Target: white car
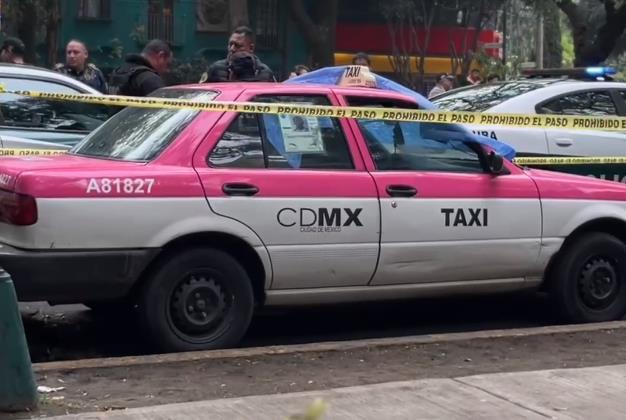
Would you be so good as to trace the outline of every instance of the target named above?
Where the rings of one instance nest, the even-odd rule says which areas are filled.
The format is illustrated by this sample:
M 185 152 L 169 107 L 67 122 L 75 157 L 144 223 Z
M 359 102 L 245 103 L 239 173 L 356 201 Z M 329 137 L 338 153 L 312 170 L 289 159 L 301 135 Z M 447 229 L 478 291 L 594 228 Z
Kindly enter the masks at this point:
M 550 77 L 546 78 L 529 78 L 457 89 L 435 97 L 431 100 L 440 108 L 451 111 L 462 111 L 494 113 L 548 114 L 598 116 L 626 116 L 626 83 L 566 78 Z M 469 127 L 476 133 L 507 143 L 516 149 L 518 157 L 529 156 L 616 156 L 626 157 L 626 132 L 594 130 L 583 130 L 506 127 L 476 125 Z M 626 182 L 626 165 L 597 165 L 573 165 L 559 168 L 566 171 Z M 601 69 L 594 69 L 600 74 Z
M 48 142 L 58 144 L 60 149 L 64 149 L 77 143 L 85 136 L 103 123 L 111 114 L 111 109 L 103 106 L 23 97 L 7 93 L 0 93 L 0 136 L 5 137 L 29 139 L 22 144 L 14 141 L 10 147 L 25 148 L 48 148 L 44 144 L 38 145 L 36 141 Z M 0 83 L 6 90 L 25 90 L 57 93 L 102 95 L 100 92 L 81 82 L 65 75 L 43 68 L 25 65 L 0 64 Z

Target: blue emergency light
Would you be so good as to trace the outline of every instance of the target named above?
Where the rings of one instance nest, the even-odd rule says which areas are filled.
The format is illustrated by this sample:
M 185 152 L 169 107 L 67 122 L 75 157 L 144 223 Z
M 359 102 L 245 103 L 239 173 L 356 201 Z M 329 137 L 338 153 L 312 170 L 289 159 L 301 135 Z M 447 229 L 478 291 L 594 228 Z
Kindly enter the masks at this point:
M 528 78 L 568 78 L 582 80 L 598 80 L 602 81 L 613 80 L 612 76 L 617 73 L 616 69 L 612 67 L 602 66 L 593 66 L 589 67 L 567 68 L 528 69 L 522 70 L 522 75 Z
M 588 67 L 584 70 L 588 75 L 598 77 L 603 77 L 613 75 L 617 73 L 615 68 L 611 67 Z

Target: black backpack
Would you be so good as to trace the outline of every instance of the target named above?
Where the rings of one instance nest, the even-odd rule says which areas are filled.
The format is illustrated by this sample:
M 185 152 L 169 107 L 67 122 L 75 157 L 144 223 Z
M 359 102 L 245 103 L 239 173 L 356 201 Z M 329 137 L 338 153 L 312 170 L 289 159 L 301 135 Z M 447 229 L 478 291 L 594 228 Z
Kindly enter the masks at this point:
M 108 89 L 108 93 L 112 95 L 139 96 L 134 90 L 132 83 L 135 77 L 146 72 L 154 72 L 154 70 L 149 67 L 141 65 L 137 65 L 126 71 L 120 71 L 116 70 L 112 72 Z

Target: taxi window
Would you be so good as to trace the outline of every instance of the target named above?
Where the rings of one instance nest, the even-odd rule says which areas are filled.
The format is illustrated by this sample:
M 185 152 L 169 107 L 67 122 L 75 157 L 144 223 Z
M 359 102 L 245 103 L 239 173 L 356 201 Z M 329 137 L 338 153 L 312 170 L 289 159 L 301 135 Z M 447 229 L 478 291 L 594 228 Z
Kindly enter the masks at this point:
M 354 168 L 347 142 L 338 120 L 330 117 L 307 117 L 287 115 L 253 114 L 239 114 L 224 133 L 208 157 L 208 164 L 215 167 L 297 169 L 325 169 L 342 170 Z M 329 99 L 324 96 L 261 96 L 254 99 L 255 102 L 274 103 L 285 103 L 311 105 L 330 105 Z
M 357 119 L 357 123 L 366 143 L 377 169 L 381 171 L 430 171 L 483 173 L 484 169 L 477 150 L 480 146 L 472 142 L 467 142 L 468 135 L 459 127 L 451 124 L 408 122 L 396 122 L 379 120 Z M 350 106 L 386 107 L 407 108 L 406 103 L 390 103 L 387 99 L 383 102 L 374 100 L 364 100 L 360 98 L 348 98 Z
M 122 110 L 85 138 L 72 149 L 70 153 L 87 156 L 119 160 L 136 161 L 150 161 L 160 154 L 188 125 L 200 112 L 195 110 L 153 109 L 134 107 L 129 107 Z M 167 89 L 156 91 L 152 96 L 203 101 L 209 101 L 218 96 L 216 92 L 204 90 L 184 89 Z
M 608 115 L 617 115 L 617 110 L 609 91 L 589 91 L 565 95 L 549 101 L 538 106 L 536 110 L 540 113 L 549 114 L 572 115 L 593 115 L 597 116 Z
M 10 94 L 1 94 L 0 99 L 0 125 L 8 127 L 39 129 L 62 131 L 72 131 L 87 132 L 92 131 L 102 124 L 112 113 L 105 106 L 79 103 L 66 101 L 55 101 Z M 27 90 L 51 93 L 67 93 L 71 94 L 82 93 L 65 85 L 48 81 L 20 78 L 1 77 L 0 82 L 8 90 Z

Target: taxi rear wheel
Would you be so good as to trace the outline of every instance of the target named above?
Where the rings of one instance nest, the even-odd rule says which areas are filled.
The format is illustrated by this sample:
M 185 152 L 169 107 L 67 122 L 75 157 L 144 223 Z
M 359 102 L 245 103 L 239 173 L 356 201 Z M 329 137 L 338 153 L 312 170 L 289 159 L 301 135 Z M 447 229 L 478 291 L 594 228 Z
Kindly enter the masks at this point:
M 187 250 L 173 256 L 155 270 L 145 286 L 139 300 L 139 319 L 152 342 L 162 351 L 188 351 L 224 348 L 237 345 L 246 332 L 252 317 L 254 300 L 251 282 L 245 270 L 231 255 L 220 250 L 208 248 L 197 248 Z
M 626 247 L 623 242 L 611 235 L 604 233 L 588 233 L 571 242 L 563 252 L 552 271 L 551 288 L 551 293 L 562 318 L 569 322 L 601 322 L 622 319 L 626 313 Z

